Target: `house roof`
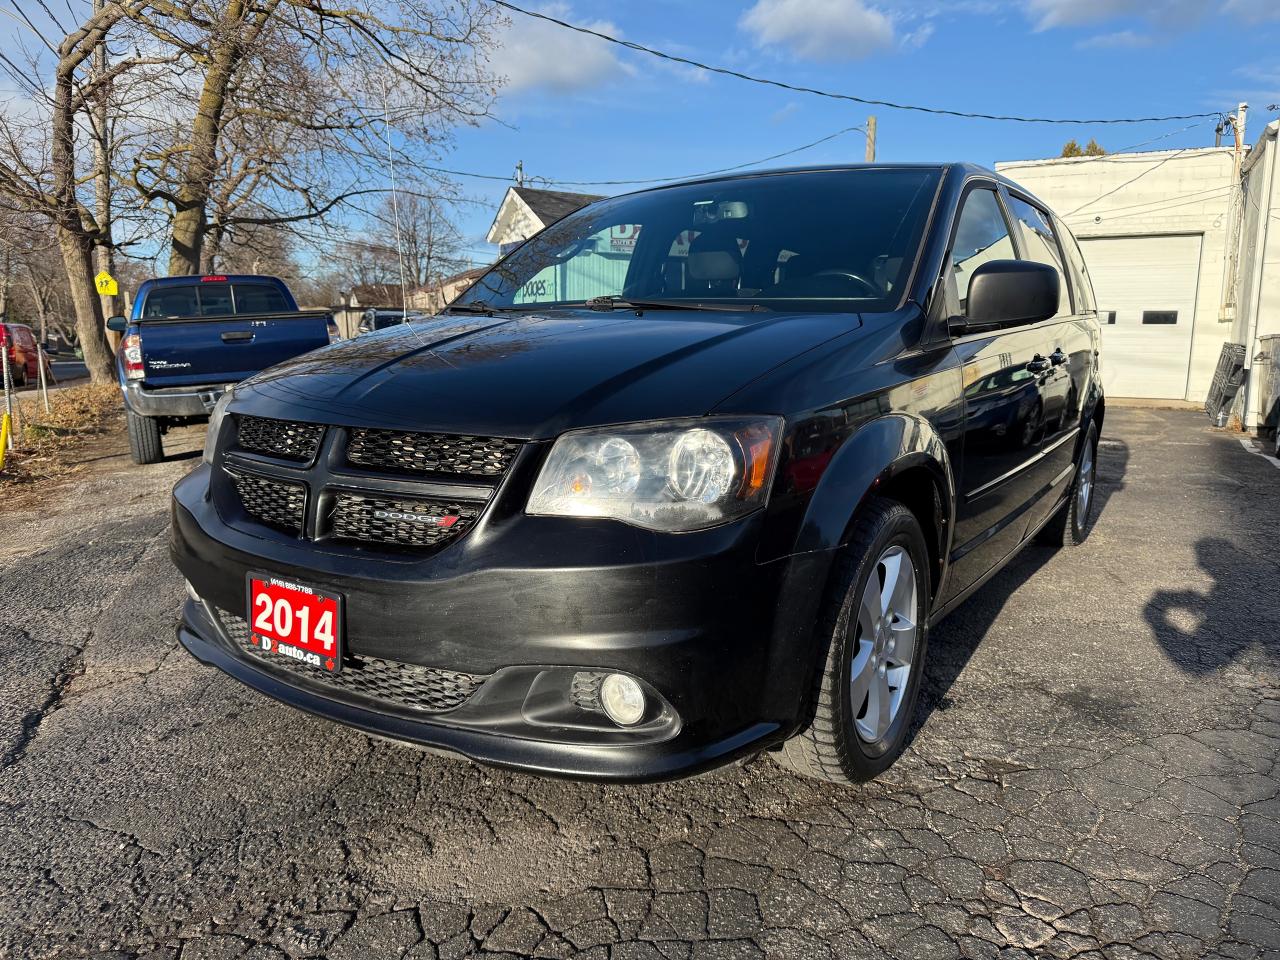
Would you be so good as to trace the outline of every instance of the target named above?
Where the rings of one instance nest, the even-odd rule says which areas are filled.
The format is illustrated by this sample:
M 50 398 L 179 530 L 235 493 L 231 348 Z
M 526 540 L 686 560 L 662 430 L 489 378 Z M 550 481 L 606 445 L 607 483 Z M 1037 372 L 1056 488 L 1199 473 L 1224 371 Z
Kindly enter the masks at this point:
M 545 227 L 590 203 L 604 198 L 602 196 L 538 189 L 519 186 L 511 188 L 538 218 Z
M 535 233 L 592 202 L 604 198 L 594 195 L 537 189 L 520 186 L 513 186 L 508 188 L 486 237 L 488 243 L 503 244 L 522 241 Z

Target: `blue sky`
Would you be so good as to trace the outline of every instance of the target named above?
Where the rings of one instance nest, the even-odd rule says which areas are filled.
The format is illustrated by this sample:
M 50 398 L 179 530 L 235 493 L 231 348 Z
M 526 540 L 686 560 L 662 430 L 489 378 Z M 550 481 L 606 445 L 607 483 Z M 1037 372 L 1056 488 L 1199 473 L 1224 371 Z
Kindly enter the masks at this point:
M 1242 99 L 1250 103 L 1250 140 L 1275 113 L 1265 108 L 1280 101 L 1280 5 L 1274 0 L 1135 2 L 1131 0 L 1058 0 L 866 3 L 855 0 L 714 0 L 710 2 L 563 0 L 527 5 L 564 19 L 683 56 L 758 75 L 861 96 L 988 113 L 1078 117 L 1127 117 L 1229 111 Z M 509 78 L 495 110 L 500 121 L 461 131 L 444 166 L 505 175 L 522 159 L 527 175 L 562 180 L 628 179 L 693 174 L 768 156 L 877 117 L 881 160 L 965 159 L 981 163 L 1056 155 L 1069 137 L 1094 138 L 1111 151 L 1184 128 L 1193 121 L 1082 127 L 965 120 L 836 102 L 695 71 L 514 14 L 493 68 Z M 489 251 L 481 239 L 505 187 L 468 180 L 468 193 L 489 203 L 463 212 L 465 230 L 478 257 Z M 853 132 L 779 163 L 836 162 L 863 158 L 863 136 Z M 1145 146 L 1145 150 L 1213 144 L 1213 122 Z M 616 192 L 625 188 L 563 187 L 588 192 Z
M 1241 99 L 1250 103 L 1249 139 L 1254 141 L 1280 98 L 1280 0 L 803 0 L 515 0 L 522 5 L 619 37 L 694 59 L 769 78 L 861 96 L 976 112 L 1064 117 L 1127 117 L 1231 111 Z M 707 74 L 510 12 L 490 67 L 506 79 L 491 121 L 458 130 L 451 150 L 438 157 L 442 167 L 507 177 L 520 160 L 532 181 L 673 178 L 745 163 L 803 145 L 878 116 L 880 160 L 969 160 L 981 163 L 1057 155 L 1066 139 L 1095 137 L 1110 151 L 1160 138 L 1143 149 L 1211 145 L 1214 121 L 1178 133 L 1192 121 L 1106 126 L 1064 126 L 957 119 L 835 101 Z M 460 179 L 471 202 L 457 208 L 470 259 L 484 263 L 495 255 L 483 238 L 506 186 L 481 179 Z M 865 151 L 861 133 L 853 132 L 771 165 L 861 160 Z M 12 51 L 20 41 L 13 19 L 0 19 L 0 48 Z M 629 188 L 565 185 L 559 189 L 606 193 Z M 52 34 L 42 15 L 23 0 L 3 0 L 27 10 Z

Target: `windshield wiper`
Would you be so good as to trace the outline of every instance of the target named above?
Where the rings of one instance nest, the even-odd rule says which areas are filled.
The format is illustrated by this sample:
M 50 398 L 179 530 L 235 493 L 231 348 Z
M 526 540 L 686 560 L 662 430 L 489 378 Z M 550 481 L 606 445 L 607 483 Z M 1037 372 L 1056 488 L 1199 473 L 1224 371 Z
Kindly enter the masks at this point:
M 493 315 L 496 308 L 482 301 L 474 301 L 476 302 L 457 303 L 457 302 L 446 305 L 445 310 L 458 312 Z
M 732 304 L 728 303 L 654 299 L 637 299 L 614 295 L 609 295 L 587 299 L 584 303 L 589 309 L 606 312 L 617 308 L 662 309 L 698 311 L 746 312 L 767 310 L 767 308 L 757 303 Z

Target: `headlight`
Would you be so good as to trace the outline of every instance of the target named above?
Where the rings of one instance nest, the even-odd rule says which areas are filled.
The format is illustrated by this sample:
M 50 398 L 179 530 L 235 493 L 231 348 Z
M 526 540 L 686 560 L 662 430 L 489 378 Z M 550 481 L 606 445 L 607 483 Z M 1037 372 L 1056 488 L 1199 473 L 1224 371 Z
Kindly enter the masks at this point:
M 655 422 L 569 432 L 557 440 L 535 484 L 526 512 L 536 515 L 611 518 L 653 530 L 679 532 L 715 526 L 755 510 L 767 501 L 782 425 L 781 418 L 716 417 L 693 420 Z
M 218 437 L 227 407 L 234 395 L 234 388 L 225 391 L 217 401 L 210 414 L 203 454 L 203 460 L 207 463 L 212 463 Z

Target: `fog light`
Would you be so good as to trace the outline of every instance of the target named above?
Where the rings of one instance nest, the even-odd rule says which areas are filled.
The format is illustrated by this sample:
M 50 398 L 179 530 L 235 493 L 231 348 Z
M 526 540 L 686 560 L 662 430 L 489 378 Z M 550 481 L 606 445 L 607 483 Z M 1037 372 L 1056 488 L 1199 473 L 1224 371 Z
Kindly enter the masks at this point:
M 600 689 L 601 704 L 607 716 L 616 723 L 622 726 L 636 725 L 643 718 L 645 710 L 645 697 L 638 683 L 631 678 L 620 674 L 610 674 L 604 679 Z

